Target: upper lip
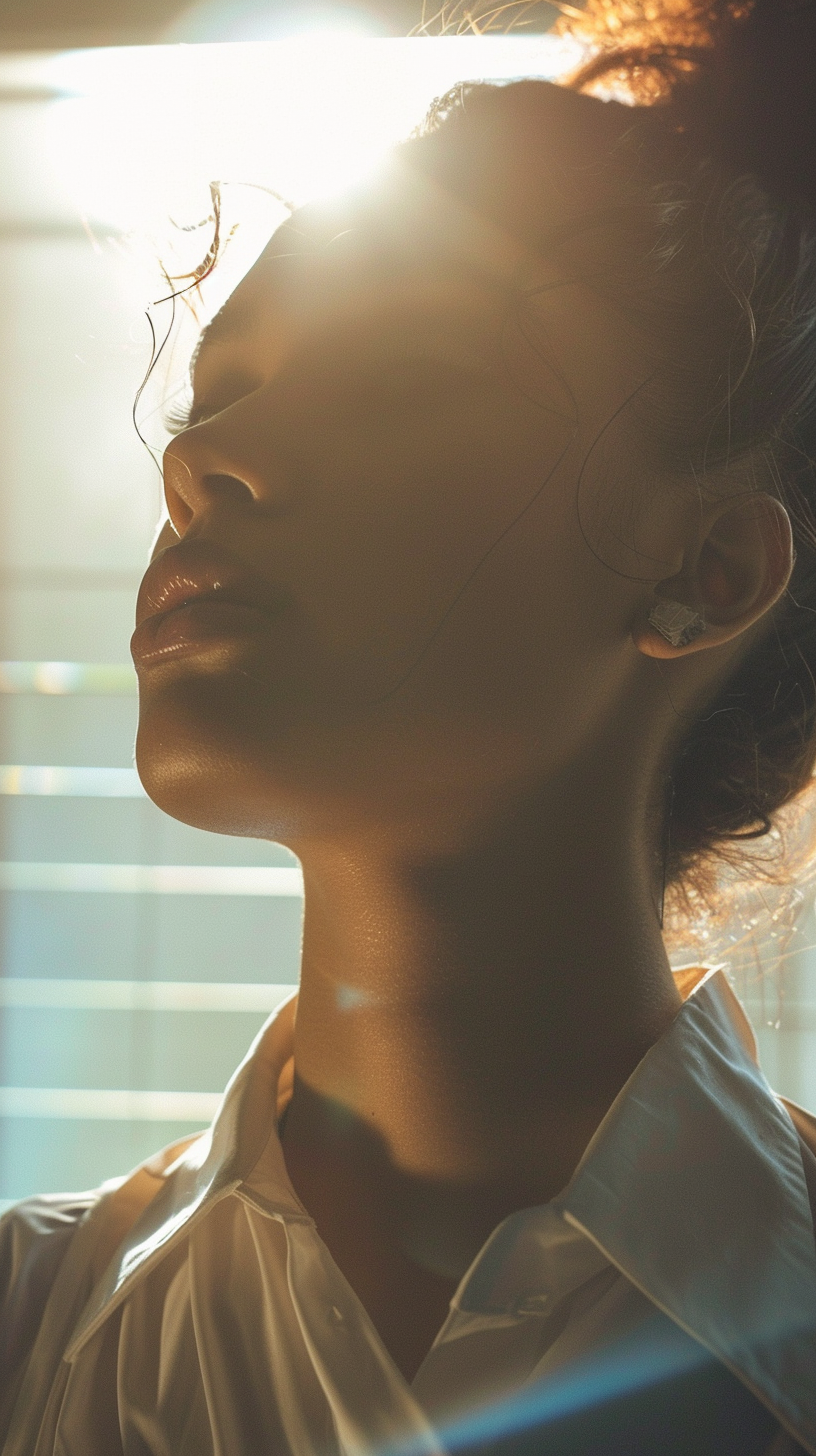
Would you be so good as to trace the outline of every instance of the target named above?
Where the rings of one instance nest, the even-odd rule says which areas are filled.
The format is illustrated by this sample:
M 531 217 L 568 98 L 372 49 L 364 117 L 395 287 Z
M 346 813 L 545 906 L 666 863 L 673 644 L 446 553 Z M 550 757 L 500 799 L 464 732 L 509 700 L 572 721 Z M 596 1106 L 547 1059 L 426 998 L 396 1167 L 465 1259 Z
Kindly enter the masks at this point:
M 260 576 L 245 565 L 231 550 L 202 538 L 185 539 L 165 549 L 150 565 L 140 586 L 136 608 L 136 626 L 149 617 L 172 611 L 193 601 L 211 599 L 249 606 L 268 613 L 281 606 L 281 599 Z

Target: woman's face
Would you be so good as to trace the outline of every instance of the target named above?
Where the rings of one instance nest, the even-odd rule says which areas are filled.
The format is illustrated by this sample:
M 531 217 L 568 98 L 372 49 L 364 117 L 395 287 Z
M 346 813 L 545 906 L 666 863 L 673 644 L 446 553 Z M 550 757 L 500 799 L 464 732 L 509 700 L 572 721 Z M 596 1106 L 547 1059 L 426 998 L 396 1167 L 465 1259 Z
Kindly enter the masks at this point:
M 623 484 L 629 506 L 637 444 L 625 403 L 648 374 L 643 347 L 612 309 L 536 250 L 534 233 L 597 201 L 566 190 L 561 91 L 540 85 L 538 107 L 556 118 L 534 150 L 511 106 L 489 133 L 476 117 L 447 152 L 444 133 L 404 147 L 374 186 L 341 203 L 307 209 L 283 226 L 204 336 L 195 364 L 191 423 L 166 450 L 165 477 L 170 521 L 141 589 L 133 648 L 142 692 L 137 759 L 148 792 L 169 813 L 202 827 L 299 843 L 351 824 L 403 824 L 477 811 L 487 797 L 565 765 L 598 729 L 632 662 L 629 629 L 639 586 L 597 557 L 594 529 Z

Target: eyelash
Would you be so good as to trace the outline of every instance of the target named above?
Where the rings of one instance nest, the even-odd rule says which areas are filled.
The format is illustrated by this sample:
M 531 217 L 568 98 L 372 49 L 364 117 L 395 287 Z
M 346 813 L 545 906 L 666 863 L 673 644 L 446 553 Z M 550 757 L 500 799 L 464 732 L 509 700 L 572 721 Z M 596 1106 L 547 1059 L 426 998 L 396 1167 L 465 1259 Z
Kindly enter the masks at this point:
M 382 373 L 383 366 L 390 364 L 396 369 L 408 370 L 424 365 L 430 378 L 455 375 L 461 383 L 465 380 L 471 382 L 489 377 L 490 371 L 473 367 L 473 362 L 446 353 L 438 354 L 430 351 L 424 354 L 415 354 L 377 361 L 361 372 L 356 382 L 351 375 L 344 379 L 338 392 L 347 396 L 355 393 L 354 383 L 372 386 L 375 392 L 397 394 L 406 392 L 403 387 L 387 391 L 387 382 Z M 196 424 L 202 423 L 218 410 L 208 412 L 205 407 L 196 407 L 192 398 L 171 404 L 162 411 L 164 428 L 173 437 Z
M 184 401 L 177 401 L 167 405 L 162 410 L 162 423 L 166 432 L 173 437 L 181 433 L 192 425 L 194 417 L 194 410 L 192 397 Z

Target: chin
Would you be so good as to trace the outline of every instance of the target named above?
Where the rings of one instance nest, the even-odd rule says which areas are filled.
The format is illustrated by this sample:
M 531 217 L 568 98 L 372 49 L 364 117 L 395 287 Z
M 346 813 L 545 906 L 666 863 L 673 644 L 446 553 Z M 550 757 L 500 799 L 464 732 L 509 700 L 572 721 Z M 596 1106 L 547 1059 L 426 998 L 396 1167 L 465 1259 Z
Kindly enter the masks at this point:
M 143 786 L 154 803 L 173 818 L 207 831 L 246 837 L 284 839 L 294 815 L 285 807 L 292 796 L 286 782 L 291 775 L 279 771 L 286 759 L 286 741 L 290 736 L 258 684 L 240 675 L 190 677 L 141 692 L 135 761 Z
M 304 701 L 299 696 L 273 691 L 260 680 L 238 673 L 176 675 L 161 682 L 142 684 L 135 760 L 143 786 L 154 803 L 170 816 L 199 829 L 236 836 L 269 839 L 291 847 L 302 838 L 349 824 L 364 807 L 371 793 L 371 745 L 343 715 Z
M 340 702 L 335 694 L 275 686 L 241 672 L 150 674 L 142 684 L 135 762 L 147 794 L 160 809 L 178 820 L 209 832 L 274 840 L 298 853 L 308 840 L 323 840 L 336 834 L 403 826 L 415 817 L 424 822 L 456 804 L 469 819 L 479 784 L 490 793 L 507 778 L 506 745 L 492 742 L 487 756 L 483 726 L 468 740 L 458 721 L 425 722 L 406 715 L 399 704 L 378 712 Z

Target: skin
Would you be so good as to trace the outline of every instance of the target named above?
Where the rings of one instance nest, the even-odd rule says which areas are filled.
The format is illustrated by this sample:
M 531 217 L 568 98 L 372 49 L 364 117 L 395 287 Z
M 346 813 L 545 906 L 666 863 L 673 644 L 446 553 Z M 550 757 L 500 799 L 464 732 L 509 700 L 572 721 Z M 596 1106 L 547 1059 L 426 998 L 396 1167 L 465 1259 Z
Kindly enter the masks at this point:
M 477 106 L 455 134 L 410 144 L 367 192 L 294 217 L 240 284 L 197 354 L 193 421 L 166 451 L 167 523 L 157 551 L 178 537 L 223 543 L 267 583 L 282 605 L 267 631 L 204 644 L 199 651 L 142 666 L 138 765 L 149 794 L 173 816 L 214 831 L 266 837 L 289 845 L 302 861 L 307 894 L 293 1092 L 282 1140 L 293 1185 L 401 1370 L 410 1379 L 433 1341 L 459 1279 L 501 1218 L 561 1191 L 612 1100 L 679 1008 L 660 930 L 662 784 L 678 734 L 764 627 L 792 569 L 789 521 L 773 497 L 748 487 L 747 465 L 700 487 L 660 471 L 627 403 L 651 375 L 649 341 L 537 244 L 541 226 L 568 222 L 619 184 L 609 153 L 624 111 L 542 84 L 505 90 L 487 122 Z M 686 648 L 672 648 L 647 622 L 658 599 L 679 600 L 706 614 L 707 631 Z

